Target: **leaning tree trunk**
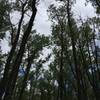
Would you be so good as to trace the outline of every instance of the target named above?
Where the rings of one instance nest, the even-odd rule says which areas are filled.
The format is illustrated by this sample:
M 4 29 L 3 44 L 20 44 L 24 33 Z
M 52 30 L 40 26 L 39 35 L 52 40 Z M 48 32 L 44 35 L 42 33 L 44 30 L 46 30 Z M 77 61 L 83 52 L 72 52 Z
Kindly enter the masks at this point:
M 15 52 L 15 51 L 19 38 L 21 27 L 24 16 L 24 8 L 26 4 L 26 1 L 24 5 L 23 3 L 22 9 L 22 13 L 21 18 L 19 22 L 17 34 L 14 41 L 11 49 L 6 62 L 4 72 L 3 78 L 0 84 L 0 91 L 2 91 L 0 96 L 0 100 L 1 99 L 6 89 L 7 81 L 9 75 L 10 65 L 11 62 L 13 58 L 13 56 Z
M 3 100 L 12 100 L 12 98 L 10 97 L 12 97 L 15 86 L 17 79 L 19 69 L 22 59 L 25 49 L 25 46 L 27 42 L 29 35 L 30 35 L 33 24 L 33 22 L 35 18 L 37 10 L 35 6 L 36 2 L 36 0 L 33 0 L 32 5 L 32 14 L 30 19 L 29 24 L 23 36 L 19 51 L 18 52 L 17 56 L 14 63 L 13 64 L 12 68 L 13 68 L 10 75 L 6 90 L 5 95 Z

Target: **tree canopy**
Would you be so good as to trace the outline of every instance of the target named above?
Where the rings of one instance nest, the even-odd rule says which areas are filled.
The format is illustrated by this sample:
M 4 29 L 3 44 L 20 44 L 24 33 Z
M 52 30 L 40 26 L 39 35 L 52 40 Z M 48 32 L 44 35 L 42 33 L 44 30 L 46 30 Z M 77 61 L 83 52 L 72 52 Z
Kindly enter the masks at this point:
M 75 12 L 73 8 L 78 0 L 51 0 L 55 2 L 51 3 L 47 9 L 48 19 L 51 23 L 51 34 L 47 36 L 47 33 L 41 34 L 43 33 L 38 33 L 36 29 L 34 28 L 36 16 L 38 12 L 38 7 L 41 3 L 45 3 L 45 1 L 35 0 L 1 0 L 0 3 L 0 42 L 7 41 L 8 45 L 10 49 L 7 53 L 4 53 L 2 49 L 3 45 L 0 45 L 0 100 L 99 100 L 100 98 L 100 44 L 99 46 L 100 38 L 100 0 L 85 0 L 85 3 L 90 3 L 95 10 L 94 17 L 88 17 L 84 19 L 82 16 L 75 17 Z M 13 17 L 17 16 L 19 18 L 13 21 Z M 42 21 L 42 16 L 39 16 L 41 19 Z M 38 19 L 38 23 L 40 23 L 39 21 Z

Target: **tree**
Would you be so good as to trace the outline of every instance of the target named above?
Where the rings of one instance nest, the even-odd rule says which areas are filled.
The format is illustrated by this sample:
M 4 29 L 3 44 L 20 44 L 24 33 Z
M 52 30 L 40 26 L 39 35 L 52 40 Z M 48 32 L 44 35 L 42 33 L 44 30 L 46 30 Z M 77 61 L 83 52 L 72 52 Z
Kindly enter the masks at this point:
M 17 55 L 15 60 L 12 66 L 12 69 L 8 79 L 6 80 L 8 81 L 6 85 L 8 86 L 5 86 L 6 88 L 4 99 L 5 100 L 7 99 L 8 100 L 10 99 L 11 100 L 11 95 L 12 97 L 13 92 L 16 82 L 18 73 L 19 67 L 21 63 L 23 55 L 25 48 L 25 46 L 27 42 L 27 40 L 31 31 L 33 24 L 34 18 L 35 20 L 36 11 L 37 11 L 35 6 L 36 2 L 37 1 L 32 1 L 32 2 L 31 6 L 30 6 L 32 10 L 32 14 L 27 28 L 23 35 L 22 41 L 20 47 L 20 48 Z M 11 88 L 9 87 L 12 86 Z
M 27 61 L 27 65 L 26 70 L 22 84 L 22 86 L 20 87 L 22 87 L 19 94 L 18 100 L 22 100 L 22 98 L 25 88 L 27 84 L 26 85 L 28 78 L 29 74 L 32 64 L 34 64 L 34 59 L 36 59 L 36 57 L 40 54 L 38 54 L 43 48 L 43 47 L 47 46 L 49 41 L 47 36 L 46 38 L 44 35 L 40 36 L 38 35 L 34 35 L 34 32 L 33 35 L 30 35 L 27 45 L 27 51 L 28 49 L 27 53 L 28 52 L 27 58 L 28 56 Z

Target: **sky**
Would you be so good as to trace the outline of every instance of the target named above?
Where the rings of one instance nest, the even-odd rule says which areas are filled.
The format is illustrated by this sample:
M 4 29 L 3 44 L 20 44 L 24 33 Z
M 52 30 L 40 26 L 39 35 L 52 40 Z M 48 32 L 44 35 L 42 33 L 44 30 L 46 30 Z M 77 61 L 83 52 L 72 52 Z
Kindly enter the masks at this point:
M 50 5 L 51 4 L 55 1 L 53 0 L 41 0 L 39 7 L 38 5 L 38 10 L 35 23 L 35 27 L 37 30 L 37 32 L 47 35 L 51 33 L 51 29 L 50 26 L 51 28 L 51 23 L 49 19 L 48 21 L 48 17 L 47 10 Z M 85 0 L 76 0 L 76 3 L 73 8 L 74 14 L 77 18 L 80 16 L 84 17 L 82 18 L 93 17 L 94 16 L 94 12 L 95 12 L 94 8 L 92 7 L 90 3 L 86 6 L 85 5 Z
M 50 4 L 54 3 L 54 0 L 40 0 L 40 2 L 37 8 L 38 10 L 35 20 L 34 29 L 36 29 L 38 33 L 44 34 L 46 35 L 50 35 L 51 33 L 51 23 L 48 17 L 48 15 L 47 10 L 50 5 Z M 96 14 L 94 14 L 95 10 L 94 9 L 91 5 L 92 4 L 87 4 L 89 5 L 85 6 L 85 0 L 75 0 L 77 1 L 73 8 L 74 14 L 74 15 L 77 19 L 79 16 L 82 16 L 83 20 L 84 19 L 88 17 L 92 17 Z M 9 49 L 8 44 L 6 40 L 6 39 L 1 42 L 3 52 L 6 53 L 10 48 Z M 12 21 L 13 23 L 17 23 L 19 19 L 18 15 L 17 17 L 18 12 L 15 12 L 12 16 Z M 29 18 L 25 19 L 28 20 L 28 19 Z

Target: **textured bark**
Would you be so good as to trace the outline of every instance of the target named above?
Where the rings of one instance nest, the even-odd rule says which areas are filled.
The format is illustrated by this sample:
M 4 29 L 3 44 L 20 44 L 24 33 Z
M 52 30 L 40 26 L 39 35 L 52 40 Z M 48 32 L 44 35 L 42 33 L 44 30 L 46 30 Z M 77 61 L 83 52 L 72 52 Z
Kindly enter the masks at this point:
M 33 25 L 33 22 L 35 18 L 37 10 L 35 6 L 36 2 L 36 0 L 33 0 L 32 3 L 32 14 L 27 28 L 23 36 L 19 51 L 18 52 L 17 56 L 14 63 L 13 64 L 12 68 L 13 68 L 11 72 L 7 86 L 7 90 L 6 88 L 7 91 L 6 92 L 3 100 L 12 100 L 12 98 L 10 97 L 12 97 L 15 86 L 17 79 L 19 69 L 22 59 L 25 49 L 25 46 L 27 42 L 29 36 Z

